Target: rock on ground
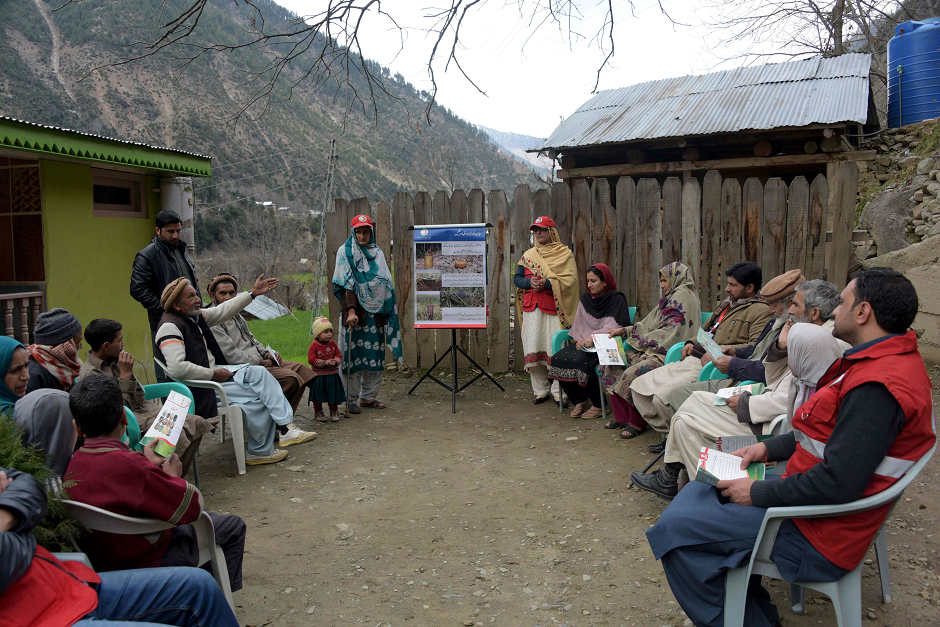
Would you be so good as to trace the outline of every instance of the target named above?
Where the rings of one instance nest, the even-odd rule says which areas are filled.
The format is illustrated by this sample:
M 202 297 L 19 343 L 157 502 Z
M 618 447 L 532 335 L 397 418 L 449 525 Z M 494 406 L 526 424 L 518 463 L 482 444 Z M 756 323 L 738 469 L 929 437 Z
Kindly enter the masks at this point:
M 914 206 L 911 200 L 913 190 L 909 186 L 894 190 L 889 190 L 869 202 L 862 211 L 859 227 L 869 230 L 877 246 L 880 255 L 902 249 L 910 245 L 905 236 L 908 221 Z

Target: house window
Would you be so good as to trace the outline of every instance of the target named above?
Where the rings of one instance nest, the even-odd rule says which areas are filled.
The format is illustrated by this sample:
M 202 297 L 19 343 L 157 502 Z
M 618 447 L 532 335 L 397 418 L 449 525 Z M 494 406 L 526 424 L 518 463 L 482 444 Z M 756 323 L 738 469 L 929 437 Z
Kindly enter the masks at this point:
M 93 217 L 117 217 L 146 218 L 143 195 L 144 176 L 140 175 L 108 170 L 92 169 L 93 201 Z
M 0 157 L 0 283 L 35 283 L 45 281 L 41 205 L 40 172 L 39 161 Z

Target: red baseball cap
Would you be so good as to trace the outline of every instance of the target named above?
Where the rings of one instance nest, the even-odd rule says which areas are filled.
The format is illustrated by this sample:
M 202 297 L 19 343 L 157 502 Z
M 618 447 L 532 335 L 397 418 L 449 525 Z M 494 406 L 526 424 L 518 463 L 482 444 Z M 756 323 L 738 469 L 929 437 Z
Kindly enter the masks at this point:
M 370 216 L 363 214 L 354 217 L 351 222 L 351 227 L 355 228 L 363 226 L 368 226 L 373 229 L 374 227 L 372 220 Z
M 533 224 L 531 225 L 530 230 L 537 228 L 543 228 L 556 227 L 555 221 L 549 217 L 545 216 L 541 216 L 536 218 Z

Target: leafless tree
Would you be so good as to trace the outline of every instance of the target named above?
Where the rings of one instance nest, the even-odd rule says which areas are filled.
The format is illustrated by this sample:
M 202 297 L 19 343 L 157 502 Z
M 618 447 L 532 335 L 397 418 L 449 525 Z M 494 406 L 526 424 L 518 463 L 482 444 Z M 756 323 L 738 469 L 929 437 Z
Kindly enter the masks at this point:
M 186 0 L 174 10 L 168 3 L 162 4 L 150 36 L 129 46 L 129 54 L 91 70 L 131 63 L 165 51 L 172 53 L 180 60 L 179 72 L 207 53 L 230 53 L 244 49 L 261 50 L 267 62 L 250 72 L 245 83 L 253 86 L 253 92 L 234 117 L 239 118 L 251 109 L 254 115 L 263 115 L 278 96 L 276 89 L 286 88 L 288 99 L 295 89 L 314 89 L 329 85 L 334 88 L 334 97 L 345 95 L 349 103 L 377 122 L 379 112 L 376 102 L 386 99 L 396 100 L 378 65 L 367 60 L 368 49 L 361 36 L 365 24 L 382 23 L 398 34 L 403 47 L 411 30 L 424 33 L 433 42 L 426 65 L 432 87 L 427 101 L 426 116 L 429 122 L 438 91 L 437 74 L 442 65 L 445 72 L 452 66 L 481 93 L 485 93 L 462 68 L 461 61 L 465 52 L 463 27 L 468 16 L 496 3 L 503 3 L 514 10 L 520 27 L 529 29 L 529 39 L 543 28 L 555 28 L 570 42 L 586 41 L 595 43 L 604 56 L 597 70 L 596 91 L 601 73 L 614 55 L 614 28 L 622 13 L 612 0 L 441 0 L 440 5 L 426 8 L 420 25 L 412 29 L 401 26 L 394 16 L 391 2 L 379 0 L 322 0 L 323 10 L 285 20 L 267 20 L 262 9 L 251 0 L 231 0 L 249 7 L 252 17 L 242 42 L 210 41 L 198 26 L 210 0 Z M 585 18 L 586 8 L 603 7 L 605 12 L 601 25 Z M 64 0 L 63 6 L 86 0 Z M 579 31 L 583 27 L 597 30 L 585 34 Z M 627 0 L 632 14 L 634 0 Z M 660 1 L 659 9 L 668 16 Z
M 886 42 L 893 36 L 895 26 L 904 21 L 923 17 L 921 8 L 911 6 L 915 2 L 902 2 L 898 0 L 703 0 L 703 20 L 713 36 L 712 51 L 719 59 L 752 62 L 785 58 L 797 58 L 811 55 L 838 56 L 847 52 L 863 51 L 872 53 L 872 75 L 876 82 L 873 86 L 877 92 L 884 92 L 887 82 Z M 926 0 L 921 6 L 940 5 L 936 0 Z M 728 49 L 737 51 L 729 56 Z

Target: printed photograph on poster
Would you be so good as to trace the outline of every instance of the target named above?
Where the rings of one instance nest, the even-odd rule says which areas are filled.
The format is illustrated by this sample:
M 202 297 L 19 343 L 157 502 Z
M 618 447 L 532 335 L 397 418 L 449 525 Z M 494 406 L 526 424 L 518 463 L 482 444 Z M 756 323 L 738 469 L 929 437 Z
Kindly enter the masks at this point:
M 416 297 L 416 309 L 415 316 L 418 321 L 442 321 L 441 295 L 438 291 L 437 293 L 428 293 L 424 294 L 418 293 Z
M 441 289 L 441 306 L 447 308 L 485 308 L 485 302 L 484 287 L 446 287 Z
M 439 270 L 421 271 L 416 271 L 416 292 L 439 292 L 443 286 L 443 275 Z
M 432 243 L 415 243 L 415 249 L 416 271 L 427 270 L 437 270 L 444 273 L 465 274 L 485 274 L 485 242 L 468 242 L 473 246 L 451 246 L 446 242 L 436 242 Z M 475 244 L 483 244 L 482 247 Z

